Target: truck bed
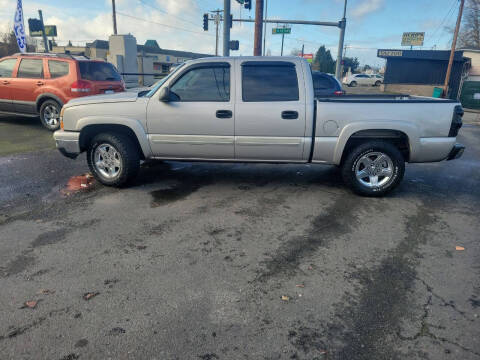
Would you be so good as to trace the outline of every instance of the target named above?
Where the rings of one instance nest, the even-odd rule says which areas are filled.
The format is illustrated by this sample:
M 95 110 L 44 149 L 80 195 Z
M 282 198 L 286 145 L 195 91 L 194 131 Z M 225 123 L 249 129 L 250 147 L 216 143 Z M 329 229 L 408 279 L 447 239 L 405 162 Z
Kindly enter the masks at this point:
M 428 97 L 418 96 L 414 96 L 406 94 L 390 94 L 360 95 L 354 94 L 356 95 L 349 95 L 326 97 L 316 97 L 316 100 L 320 102 L 333 102 L 368 103 L 454 103 L 458 101 L 449 99 L 445 99 Z

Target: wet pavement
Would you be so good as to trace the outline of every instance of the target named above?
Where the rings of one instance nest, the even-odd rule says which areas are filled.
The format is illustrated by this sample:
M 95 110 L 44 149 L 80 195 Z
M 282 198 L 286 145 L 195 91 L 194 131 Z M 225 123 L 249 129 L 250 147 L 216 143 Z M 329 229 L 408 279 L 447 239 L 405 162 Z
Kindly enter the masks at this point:
M 466 125 L 458 139 L 468 146 L 463 158 L 454 161 L 431 164 L 407 165 L 405 181 L 392 195 L 379 199 L 356 197 L 341 184 L 339 171 L 335 167 L 286 165 L 153 162 L 144 164 L 139 177 L 131 188 L 111 189 L 96 184 L 74 194 L 62 192 L 71 177 L 87 172 L 84 155 L 72 162 L 51 149 L 0 156 L 0 359 L 420 359 L 480 359 L 480 220 L 480 126 Z M 37 301 L 35 308 L 24 305 L 28 301 Z

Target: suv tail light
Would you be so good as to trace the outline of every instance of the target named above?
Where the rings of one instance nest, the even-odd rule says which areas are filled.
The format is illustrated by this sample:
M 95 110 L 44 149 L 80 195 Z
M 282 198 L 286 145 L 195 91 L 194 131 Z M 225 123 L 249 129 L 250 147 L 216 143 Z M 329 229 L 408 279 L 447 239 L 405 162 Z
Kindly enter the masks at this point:
M 75 81 L 71 86 L 71 92 L 78 93 L 87 93 L 92 91 L 92 86 L 90 82 L 89 81 L 81 80 L 77 80 L 79 81 Z
M 343 95 L 345 93 L 341 90 L 338 90 L 334 92 L 334 95 L 339 96 Z

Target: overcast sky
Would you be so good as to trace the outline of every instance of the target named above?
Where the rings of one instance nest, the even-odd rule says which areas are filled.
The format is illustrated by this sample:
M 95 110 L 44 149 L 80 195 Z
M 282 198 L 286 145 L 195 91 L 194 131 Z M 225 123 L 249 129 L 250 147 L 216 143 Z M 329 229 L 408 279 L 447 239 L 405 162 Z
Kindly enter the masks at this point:
M 376 58 L 376 48 L 400 48 L 402 31 L 421 31 L 426 33 L 425 49 L 431 49 L 435 44 L 438 49 L 447 49 L 452 36 L 444 27 L 454 27 L 458 9 L 458 0 L 349 0 L 347 10 L 347 28 L 346 32 L 347 56 L 357 56 L 362 64 L 381 65 L 383 60 Z M 215 41 L 214 25 L 210 23 L 210 31 L 206 32 L 202 31 L 203 13 L 223 7 L 223 0 L 117 0 L 118 21 L 118 30 L 120 34 L 131 33 L 136 37 L 139 44 L 143 44 L 147 39 L 156 39 L 161 48 L 207 53 L 214 53 Z M 24 0 L 24 18 L 38 17 L 37 10 L 42 8 L 46 25 L 58 25 L 58 43 L 63 44 L 70 40 L 75 44 L 83 44 L 98 39 L 107 39 L 112 32 L 111 0 Z M 296 19 L 326 21 L 339 21 L 343 11 L 343 0 L 266 0 L 268 4 L 268 19 Z M 322 43 L 332 50 L 332 56 L 336 57 L 339 32 L 338 28 L 298 25 L 292 25 L 292 34 L 285 37 L 285 55 L 305 44 L 305 53 L 315 52 Z M 240 40 L 240 51 L 232 52 L 232 55 L 251 55 L 253 46 L 253 24 L 235 24 L 231 34 L 231 39 Z M 4 31 L 12 25 L 17 0 L 0 0 L 0 30 Z M 267 28 L 267 49 L 274 55 L 280 55 L 281 35 L 272 35 L 270 23 Z M 236 0 L 232 0 L 232 12 L 235 18 L 254 17 L 254 10 L 250 11 L 241 8 Z

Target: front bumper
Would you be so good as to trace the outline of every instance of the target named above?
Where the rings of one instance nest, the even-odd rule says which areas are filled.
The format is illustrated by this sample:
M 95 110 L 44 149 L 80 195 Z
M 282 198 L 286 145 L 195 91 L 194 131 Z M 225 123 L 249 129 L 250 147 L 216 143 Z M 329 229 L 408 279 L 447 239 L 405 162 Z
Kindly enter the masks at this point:
M 465 149 L 465 146 L 457 143 L 458 144 L 455 144 L 448 156 L 447 159 L 448 160 L 452 160 L 460 158 L 463 154 Z
M 59 130 L 53 134 L 55 140 L 57 149 L 66 157 L 74 159 L 81 153 L 79 139 L 81 133 L 77 132 Z

